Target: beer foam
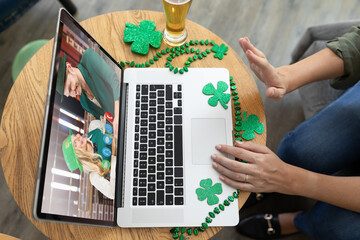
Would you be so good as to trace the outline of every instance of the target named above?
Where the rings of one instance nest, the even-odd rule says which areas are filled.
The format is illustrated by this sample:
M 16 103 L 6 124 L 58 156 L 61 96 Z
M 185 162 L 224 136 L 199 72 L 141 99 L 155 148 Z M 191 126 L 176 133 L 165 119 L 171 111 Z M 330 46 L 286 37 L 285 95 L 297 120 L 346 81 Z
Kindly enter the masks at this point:
M 165 0 L 163 1 L 170 3 L 168 4 L 178 5 L 182 5 L 187 3 L 191 1 L 191 0 L 184 1 L 180 0 Z

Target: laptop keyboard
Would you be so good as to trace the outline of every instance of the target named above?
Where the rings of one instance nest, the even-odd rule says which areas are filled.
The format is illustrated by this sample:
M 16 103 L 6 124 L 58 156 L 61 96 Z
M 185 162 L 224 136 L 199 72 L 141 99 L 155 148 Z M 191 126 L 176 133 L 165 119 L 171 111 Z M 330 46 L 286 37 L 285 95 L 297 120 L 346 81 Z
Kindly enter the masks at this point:
M 182 86 L 179 84 L 170 84 L 158 85 L 140 84 L 136 86 L 135 130 L 134 140 L 133 185 L 133 206 L 137 206 L 154 205 L 159 206 L 180 205 L 184 205 L 184 176 L 183 172 L 182 115 Z

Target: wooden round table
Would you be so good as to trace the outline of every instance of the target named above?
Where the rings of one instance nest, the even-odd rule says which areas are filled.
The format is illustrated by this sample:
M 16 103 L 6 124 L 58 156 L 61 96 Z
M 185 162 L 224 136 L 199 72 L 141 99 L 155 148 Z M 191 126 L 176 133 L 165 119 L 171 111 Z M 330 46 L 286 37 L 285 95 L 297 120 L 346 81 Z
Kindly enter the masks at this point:
M 53 41 L 51 40 L 34 55 L 21 72 L 10 92 L 3 113 L 0 132 L 0 156 L 5 178 L 11 193 L 20 208 L 28 219 L 44 234 L 51 239 L 172 239 L 168 228 L 106 228 L 53 223 L 36 221 L 32 214 L 34 192 L 43 122 L 45 105 L 49 79 Z M 134 60 L 136 62 L 142 63 L 146 61 L 157 52 L 167 47 L 164 42 L 158 50 L 150 49 L 149 56 L 140 56 L 132 53 L 129 46 L 123 42 L 123 35 L 126 21 L 138 25 L 141 20 L 153 20 L 156 24 L 156 30 L 163 30 L 165 26 L 165 16 L 162 12 L 144 11 L 125 11 L 123 12 L 116 12 L 99 16 L 86 20 L 81 23 L 84 28 L 118 61 Z M 214 58 L 212 54 L 203 60 L 192 63 L 190 67 L 216 67 L 227 68 L 236 83 L 242 110 L 259 116 L 261 122 L 266 126 L 265 115 L 261 98 L 253 78 L 247 68 L 234 51 L 230 48 L 222 60 Z M 186 25 L 189 35 L 187 40 L 206 39 L 213 40 L 219 45 L 225 42 L 209 30 L 187 19 Z M 222 227 L 211 227 L 206 231 L 198 235 L 197 239 L 208 239 L 222 229 Z M 189 56 L 185 54 L 172 60 L 174 66 L 182 66 Z M 266 131 L 261 135 L 257 135 L 253 142 L 266 145 Z M 249 195 L 249 192 L 240 192 L 239 209 L 244 204 Z M 150 67 L 164 67 L 167 58 L 162 57 Z

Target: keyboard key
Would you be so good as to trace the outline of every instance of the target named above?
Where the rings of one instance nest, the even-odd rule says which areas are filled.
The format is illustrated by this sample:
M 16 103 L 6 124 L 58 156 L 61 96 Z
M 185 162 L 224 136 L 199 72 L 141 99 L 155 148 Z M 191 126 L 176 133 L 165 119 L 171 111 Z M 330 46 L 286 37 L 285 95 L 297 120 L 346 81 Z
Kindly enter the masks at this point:
M 172 85 L 166 85 L 166 100 L 172 100 Z
M 135 117 L 135 124 L 139 124 L 140 118 L 139 117 Z
M 146 205 L 146 198 L 142 197 L 140 198 L 139 199 L 139 205 Z
M 138 85 L 140 84 L 136 85 L 136 91 L 140 91 L 140 85 Z
M 173 184 L 173 177 L 166 177 L 166 184 Z
M 166 205 L 173 205 L 173 196 L 171 195 L 166 195 Z
M 136 101 L 136 106 L 137 108 L 140 107 L 140 101 Z
M 156 190 L 155 185 L 156 184 L 151 183 L 153 184 L 148 184 L 148 191 L 155 191 Z
M 139 149 L 139 144 L 140 143 L 136 142 L 134 144 L 134 149 L 137 150 Z
M 139 132 L 139 125 L 135 125 L 135 132 Z
M 163 138 L 158 138 L 157 141 L 157 145 L 164 145 L 165 141 L 165 139 Z
M 175 115 L 174 118 L 174 124 L 182 124 L 182 116 L 180 115 Z
M 156 122 L 156 115 L 150 115 L 149 118 L 149 122 Z
M 152 165 L 148 166 L 148 173 L 155 173 L 156 170 L 155 165 Z
M 171 158 L 167 159 L 166 160 L 166 166 L 173 166 L 173 159 Z
M 135 159 L 138 158 L 139 154 L 139 152 L 137 151 L 134 152 L 134 157 Z
M 174 108 L 174 114 L 182 114 L 182 108 Z
M 164 147 L 162 146 L 158 146 L 157 149 L 157 153 L 164 153 Z
M 156 137 L 156 132 L 149 132 L 149 139 L 155 139 Z
M 132 201 L 133 206 L 136 206 L 137 204 L 137 198 L 135 197 L 133 197 L 133 203 Z
M 134 169 L 133 175 L 134 177 L 138 177 L 138 169 Z
M 148 118 L 148 113 L 146 112 L 141 112 L 141 118 Z
M 139 173 L 140 171 L 139 176 L 141 178 L 145 178 L 147 175 L 147 170 L 140 170 Z
M 164 128 L 165 126 L 165 125 L 164 121 L 160 121 L 157 123 L 157 127 L 160 128 Z
M 171 140 L 169 141 L 173 140 L 173 134 L 166 134 L 166 140 Z
M 167 152 L 166 150 L 166 157 L 173 157 L 173 151 L 172 150 L 168 150 Z
M 141 94 L 143 95 L 147 95 L 148 93 L 148 85 L 142 85 L 142 89 Z
M 182 196 L 183 194 L 183 188 L 175 188 L 175 196 L 179 196 L 178 195 Z
M 182 197 L 175 197 L 175 205 L 183 205 L 184 203 L 184 198 Z
M 157 133 L 158 137 L 160 137 L 164 136 L 165 133 L 164 130 L 158 130 Z
M 145 134 L 146 136 L 147 132 L 147 128 L 141 128 L 140 130 L 140 134 Z
M 182 85 L 179 84 L 177 87 L 177 90 L 180 91 L 182 90 Z
M 136 93 L 136 99 L 140 99 L 140 93 Z
M 155 205 L 155 193 L 148 193 L 148 205 Z
M 161 105 L 165 103 L 165 99 L 163 98 L 158 98 L 158 104 Z M 158 96 L 160 96 L 160 92 L 159 91 Z
M 158 96 L 161 97 L 163 97 L 165 93 L 164 92 L 163 90 L 159 90 L 158 92 Z
M 147 160 L 147 153 L 140 153 L 140 160 Z
M 183 179 L 175 179 L 175 186 L 183 186 Z
M 173 168 L 166 168 L 166 175 L 173 175 Z
M 165 111 L 165 110 L 164 106 L 158 106 L 157 109 L 159 113 L 161 113 Z
M 155 157 L 149 157 L 148 160 L 148 164 L 155 164 L 156 162 Z
M 182 100 L 178 100 L 178 106 L 181 107 L 182 105 Z
M 141 110 L 143 111 L 148 110 L 148 104 L 141 104 Z
M 152 123 L 150 124 L 149 125 L 149 130 L 156 130 L 156 124 Z
M 139 179 L 139 187 L 146 187 L 147 183 L 147 179 Z
M 158 172 L 157 175 L 157 180 L 164 180 L 164 172 Z
M 174 154 L 175 166 L 183 166 L 183 150 L 182 131 L 182 126 L 174 126 Z
M 148 154 L 149 156 L 153 156 L 156 155 L 156 149 L 154 148 L 149 148 L 148 150 Z
M 139 188 L 139 196 L 146 196 L 147 190 L 146 188 Z
M 180 168 L 176 167 L 174 171 L 175 171 L 175 177 L 183 177 L 183 168 Z
M 135 115 L 139 115 L 140 113 L 140 109 L 138 108 L 136 108 L 135 113 Z
M 173 118 L 171 117 L 167 117 L 166 120 L 166 124 L 172 124 L 173 122 Z
M 138 191 L 137 187 L 134 187 L 133 190 L 133 196 L 137 196 Z
M 152 107 L 150 108 L 149 109 L 149 114 L 156 114 L 156 108 Z
M 173 186 L 166 186 L 166 193 L 173 193 Z
M 163 114 L 158 114 L 157 116 L 158 120 L 162 120 L 161 121 L 165 119 L 165 115 Z
M 157 162 L 164 162 L 165 156 L 163 155 L 157 155 Z
M 155 174 L 149 174 L 148 177 L 148 182 L 155 182 Z
M 169 125 L 167 125 L 166 128 L 166 132 L 173 132 L 173 126 Z
M 166 142 L 166 149 L 173 149 L 173 142 Z
M 147 161 L 140 161 L 140 169 L 146 169 L 147 167 Z
M 134 167 L 137 168 L 138 166 L 138 160 L 134 160 Z
M 133 186 L 137 186 L 138 182 L 138 180 L 139 179 L 135 178 L 133 180 Z
M 164 181 L 158 181 L 157 184 L 157 189 L 164 189 L 165 184 Z
M 156 97 L 156 92 L 150 92 L 150 99 L 155 99 Z
M 166 116 L 172 116 L 173 115 L 173 111 L 170 109 L 171 110 L 166 110 L 165 114 L 166 112 Z
M 164 191 L 157 191 L 157 195 L 156 193 L 157 197 L 157 205 L 164 205 L 164 194 L 165 196 Z
M 140 139 L 140 143 L 147 143 L 147 136 L 141 136 Z
M 155 147 L 156 145 L 156 140 L 149 140 L 149 147 Z
M 142 96 L 141 98 L 141 102 L 148 102 L 148 97 L 146 96 Z
M 166 102 L 166 108 L 172 108 L 173 106 L 172 102 Z
M 156 100 L 150 100 L 149 102 L 149 106 L 156 106 Z
M 147 144 L 140 144 L 140 151 L 147 151 L 148 147 L 147 148 Z
M 157 171 L 164 171 L 164 164 L 162 163 L 158 163 L 157 166 Z

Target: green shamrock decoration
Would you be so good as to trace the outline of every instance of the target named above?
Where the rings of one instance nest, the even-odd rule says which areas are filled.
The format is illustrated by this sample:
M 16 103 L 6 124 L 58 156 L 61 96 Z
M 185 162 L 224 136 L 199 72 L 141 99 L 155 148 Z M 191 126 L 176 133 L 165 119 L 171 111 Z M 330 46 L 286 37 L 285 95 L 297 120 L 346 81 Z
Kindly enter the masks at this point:
M 226 44 L 221 44 L 221 46 L 220 46 L 216 44 L 212 47 L 211 51 L 215 52 L 214 58 L 218 58 L 218 59 L 222 60 L 224 56 L 225 55 L 227 54 L 227 50 L 230 48 L 225 45 Z
M 225 109 L 229 108 L 228 107 L 226 104 L 230 101 L 230 94 L 226 93 L 223 92 L 228 89 L 228 85 L 225 82 L 221 81 L 220 80 L 217 84 L 217 88 L 216 90 L 212 83 L 208 83 L 207 86 L 206 84 L 202 90 L 202 92 L 206 95 L 215 95 L 210 98 L 209 97 L 208 103 L 209 105 L 214 107 L 217 106 L 218 102 L 218 100 Z
M 206 199 L 207 197 L 207 202 L 210 206 L 218 203 L 219 202 L 219 198 L 214 194 L 221 194 L 222 192 L 222 188 L 221 183 L 217 183 L 212 186 L 212 180 L 209 178 L 200 181 L 200 186 L 203 188 L 197 188 L 196 191 L 197 197 L 198 195 L 198 200 L 202 201 Z
M 243 114 L 243 120 L 239 126 L 236 126 L 235 130 L 238 131 L 244 131 L 242 135 L 242 137 L 246 140 L 251 140 L 255 138 L 255 132 L 259 134 L 262 134 L 264 131 L 264 126 L 261 122 L 257 122 L 259 121 L 259 117 L 255 115 L 252 114 L 247 117 L 247 111 L 244 111 Z
M 144 20 L 140 22 L 139 27 L 135 25 L 130 23 L 126 23 L 126 27 L 124 31 L 124 43 L 131 43 L 131 50 L 135 53 L 142 55 L 147 55 L 149 51 L 149 44 L 156 49 L 160 47 L 162 38 L 162 33 L 159 31 L 155 31 L 156 24 L 152 21 Z

